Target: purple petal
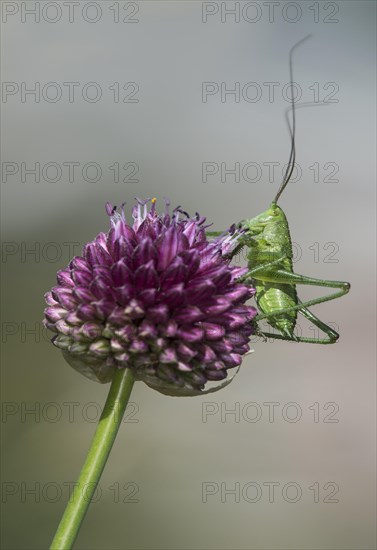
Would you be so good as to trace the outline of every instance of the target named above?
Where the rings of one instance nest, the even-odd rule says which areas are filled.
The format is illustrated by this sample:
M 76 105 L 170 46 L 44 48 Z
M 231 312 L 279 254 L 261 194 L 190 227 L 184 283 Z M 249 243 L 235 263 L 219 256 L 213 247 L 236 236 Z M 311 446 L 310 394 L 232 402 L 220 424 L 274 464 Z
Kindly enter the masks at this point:
M 147 288 L 156 288 L 159 283 L 159 278 L 157 272 L 154 267 L 154 263 L 152 259 L 146 264 L 141 266 L 136 270 L 135 275 L 135 287 L 139 290 L 143 290 Z
M 132 258 L 133 264 L 135 269 L 140 266 L 144 264 L 148 263 L 153 259 L 153 263 L 158 258 L 158 254 L 156 248 L 153 244 L 151 239 L 147 237 L 147 238 L 143 239 L 141 243 L 136 247 L 133 253 Z
M 132 272 L 128 266 L 126 260 L 123 258 L 113 265 L 111 269 L 111 275 L 114 286 L 121 286 L 127 283 L 129 284 L 133 283 L 133 276 Z
M 160 356 L 160 362 L 163 363 L 176 363 L 177 361 L 177 357 L 176 352 L 174 348 L 166 348 Z
M 245 300 L 249 298 L 254 294 L 254 290 L 249 287 L 241 285 L 239 285 L 231 290 L 231 291 L 225 293 L 225 297 L 231 302 L 235 304 L 239 302 L 243 302 Z
M 65 309 L 57 307 L 47 307 L 44 312 L 46 317 L 48 321 L 54 323 L 60 320 L 60 319 L 64 319 L 67 315 L 67 311 Z
M 96 243 L 96 252 L 97 260 L 100 265 L 110 266 L 113 264 L 113 260 L 111 256 L 105 248 L 100 244 Z
M 124 259 L 130 263 L 133 250 L 133 245 L 131 241 L 127 238 L 121 235 L 113 244 L 112 249 L 112 255 L 115 260 Z
M 244 275 L 248 272 L 248 268 L 246 266 L 245 268 L 239 267 L 233 267 L 231 268 L 232 282 L 236 280 Z
M 119 305 L 126 306 L 134 296 L 136 294 L 135 293 L 133 285 L 129 284 L 125 284 L 125 285 L 113 289 L 114 293 L 114 297 L 116 301 Z
M 124 366 L 129 362 L 129 358 L 130 358 L 129 354 L 125 352 L 117 354 L 115 356 L 116 361 L 122 364 L 122 366 Z
M 192 250 L 188 250 L 181 252 L 180 256 L 182 259 L 188 270 L 187 275 L 188 277 L 192 277 L 197 271 L 200 265 L 200 254 L 198 250 L 196 249 L 190 249 Z
M 204 336 L 204 332 L 202 328 L 198 327 L 183 327 L 185 328 L 180 328 L 177 333 L 178 337 L 182 338 L 185 342 L 189 342 L 190 343 L 202 341 Z
M 139 337 L 144 338 L 156 338 L 157 334 L 157 329 L 155 324 L 145 319 L 146 320 L 143 320 L 138 329 L 138 333 Z
M 58 333 L 59 331 L 55 323 L 50 323 L 52 322 L 47 321 L 47 319 L 43 319 L 42 322 L 43 327 L 44 327 L 49 330 L 50 330 L 55 333 Z
M 174 285 L 166 291 L 163 295 L 163 301 L 172 309 L 182 305 L 186 303 L 186 294 L 184 291 L 184 286 L 183 282 L 178 284 Z
M 79 301 L 88 303 L 93 301 L 96 299 L 95 297 L 89 289 L 84 287 L 76 287 L 74 291 L 74 294 Z
M 112 310 L 107 319 L 110 324 L 114 324 L 116 326 L 120 326 L 124 325 L 127 320 L 128 320 L 126 314 L 125 316 L 124 308 L 119 306 L 114 306 Z
M 115 331 L 115 334 L 118 338 L 127 343 L 132 341 L 135 337 L 136 333 L 136 328 L 132 325 L 125 325 Z
M 213 295 L 216 290 L 216 286 L 212 281 L 208 280 L 202 280 L 198 282 L 197 281 L 190 283 L 187 287 L 187 293 L 188 299 L 192 302 L 200 302 L 204 298 L 208 298 Z
M 93 276 L 91 272 L 83 270 L 78 270 L 78 269 L 72 271 L 72 278 L 75 284 L 79 286 L 88 286 L 93 279 Z
M 180 356 L 185 360 L 189 360 L 196 356 L 198 352 L 194 350 L 187 344 L 180 342 L 177 350 Z
M 81 328 L 81 333 L 87 338 L 91 340 L 98 338 L 102 335 L 102 327 L 96 323 L 88 322 L 86 322 Z
M 177 333 L 178 327 L 177 323 L 173 320 L 169 320 L 167 324 L 161 327 L 160 331 L 162 335 L 171 338 L 175 337 Z
M 244 314 L 238 314 L 230 312 L 227 312 L 226 317 L 227 315 L 227 326 L 232 330 L 234 330 L 243 326 L 247 320 L 247 319 Z
M 208 345 L 204 345 L 202 351 L 201 349 L 200 360 L 204 361 L 203 362 L 203 363 L 208 364 L 216 360 L 217 356 L 215 352 L 212 348 L 212 347 Z
M 52 295 L 55 300 L 64 308 L 68 310 L 74 309 L 77 305 L 77 302 L 72 294 L 72 289 L 65 287 L 56 287 L 52 289 Z
M 184 372 L 188 372 L 192 371 L 193 367 L 193 366 L 190 365 L 181 361 L 179 361 L 177 367 L 179 371 Z
M 124 314 L 129 318 L 133 320 L 142 318 L 145 314 L 145 311 L 143 305 L 140 301 L 136 299 L 132 299 L 129 303 L 124 309 Z
M 163 237 L 157 244 L 159 256 L 158 265 L 158 270 L 162 271 L 166 269 L 174 258 L 176 257 L 178 250 L 178 236 L 177 231 L 175 225 L 168 228 Z
M 145 353 L 147 350 L 148 352 L 148 347 L 147 343 L 142 340 L 133 340 L 129 348 L 129 351 L 133 353 Z
M 115 294 L 113 291 L 112 287 L 104 278 L 100 277 L 96 277 L 90 285 L 90 290 L 95 296 L 95 297 L 100 299 L 105 298 L 110 298 L 115 299 Z
M 249 339 L 246 335 L 241 332 L 228 332 L 227 334 L 227 338 L 232 344 L 237 345 L 241 345 L 246 344 L 249 340 Z
M 114 307 L 114 302 L 110 300 L 104 299 L 103 299 L 93 302 L 92 306 L 93 305 L 96 311 L 97 316 L 101 319 L 106 319 L 110 314 Z
M 123 353 L 124 351 L 123 343 L 119 340 L 115 338 L 112 338 L 111 341 L 111 351 L 116 354 L 117 353 Z
M 108 354 L 110 350 L 110 344 L 108 340 L 106 339 L 99 339 L 91 344 L 89 347 L 89 351 L 94 355 L 98 356 L 99 357 L 106 357 Z
M 147 313 L 149 320 L 150 320 L 157 323 L 166 323 L 169 317 L 169 309 L 167 305 L 165 304 L 158 304 L 160 305 L 153 306 L 148 309 Z
M 190 247 L 194 243 L 197 231 L 197 222 L 192 220 L 189 220 L 186 224 L 185 228 L 183 232 L 183 233 L 186 237 Z
M 95 241 L 90 243 L 86 244 L 83 249 L 83 254 L 85 259 L 90 266 L 94 266 L 98 263 L 97 256 L 97 249 Z
M 61 294 L 59 299 L 59 303 L 67 310 L 71 310 L 75 309 L 77 305 L 77 301 L 75 300 L 74 296 L 67 294 Z
M 232 352 L 233 348 L 233 345 L 228 341 L 224 338 L 224 339 L 216 341 L 211 342 L 211 346 L 213 350 L 217 353 L 228 353 Z
M 95 307 L 91 304 L 83 304 L 78 307 L 76 311 L 78 317 L 83 320 L 86 321 L 95 321 L 97 316 L 96 313 L 97 313 Z
M 66 320 L 60 320 L 56 322 L 56 329 L 57 329 L 59 333 L 61 333 L 65 335 L 70 335 L 72 331 L 72 327 L 68 325 L 65 321 Z
M 226 366 L 226 368 L 232 368 L 241 364 L 242 360 L 242 358 L 239 354 L 233 353 L 222 353 L 220 357 Z
M 139 299 L 142 301 L 145 307 L 149 307 L 155 304 L 156 300 L 157 293 L 157 289 L 153 288 L 149 289 L 146 289 L 142 291 L 138 294 Z
M 227 299 L 225 298 L 219 297 L 216 299 L 216 303 L 204 309 L 205 314 L 209 317 L 223 313 L 231 308 L 232 306 L 231 302 Z
M 69 287 L 71 288 L 75 286 L 74 282 L 72 279 L 71 274 L 69 270 L 62 270 L 57 272 L 57 280 L 58 284 L 65 287 Z
M 204 319 L 205 317 L 204 313 L 196 306 L 186 306 L 188 307 L 181 308 L 174 316 L 175 321 L 179 323 L 189 324 L 198 322 Z
M 77 314 L 76 312 L 71 312 L 66 316 L 65 321 L 71 325 L 75 326 L 77 325 L 81 325 L 83 321 Z
M 89 273 L 91 273 L 92 270 L 90 265 L 87 260 L 82 257 L 77 256 L 72 259 L 68 267 L 72 270 L 78 270 L 85 271 Z
M 208 340 L 218 340 L 224 336 L 225 334 L 225 329 L 223 326 L 216 324 L 206 322 L 202 324 L 205 334 L 205 338 Z
M 58 303 L 53 297 L 51 292 L 47 292 L 44 296 L 45 300 L 47 304 L 47 305 L 52 306 L 57 305 Z
M 220 269 L 219 269 L 218 273 L 214 274 L 212 281 L 213 281 L 216 286 L 218 290 L 223 288 L 229 284 L 232 278 L 231 273 L 228 267 L 224 267 Z

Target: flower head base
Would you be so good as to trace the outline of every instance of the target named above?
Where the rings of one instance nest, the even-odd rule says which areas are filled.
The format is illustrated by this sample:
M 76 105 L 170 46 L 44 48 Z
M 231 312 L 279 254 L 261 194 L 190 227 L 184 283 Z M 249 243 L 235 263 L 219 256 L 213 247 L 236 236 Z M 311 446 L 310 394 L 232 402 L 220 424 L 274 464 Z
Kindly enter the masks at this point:
M 243 304 L 255 293 L 254 289 L 236 281 L 246 270 L 229 265 L 223 250 L 229 251 L 236 241 L 229 233 L 211 242 L 206 239 L 204 221 L 198 214 L 193 219 L 177 207 L 170 216 L 168 202 L 164 214 L 158 216 L 153 198 L 149 210 L 146 201 L 138 200 L 133 210 L 133 226 L 127 224 L 122 207 L 119 211 L 107 203 L 106 208 L 111 220 L 111 228 L 107 234 L 102 233 L 84 247 L 82 256 L 73 258 L 68 268 L 57 272 L 57 285 L 46 296 L 45 325 L 54 332 L 53 343 L 62 350 L 68 363 L 87 377 L 104 383 L 110 381 L 116 368 L 131 368 L 135 378 L 164 393 L 172 395 L 191 395 L 200 394 L 208 381 L 219 381 L 227 378 L 227 370 L 239 366 L 243 355 L 249 350 L 248 342 L 253 330 L 252 320 L 257 309 Z

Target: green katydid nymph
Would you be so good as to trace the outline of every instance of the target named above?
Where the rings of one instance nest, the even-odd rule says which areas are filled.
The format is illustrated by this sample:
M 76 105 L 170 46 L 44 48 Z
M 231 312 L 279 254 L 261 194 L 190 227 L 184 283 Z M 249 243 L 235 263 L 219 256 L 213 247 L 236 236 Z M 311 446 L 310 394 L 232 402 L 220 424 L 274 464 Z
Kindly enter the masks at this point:
M 234 257 L 242 248 L 247 247 L 247 257 L 248 271 L 241 280 L 254 286 L 256 290 L 255 298 L 260 312 L 255 318 L 256 323 L 264 318 L 272 328 L 276 329 L 278 333 L 263 332 L 257 325 L 256 332 L 260 336 L 292 341 L 324 344 L 335 343 L 339 337 L 338 333 L 315 316 L 307 307 L 332 300 L 348 293 L 350 286 L 348 282 L 324 280 L 313 278 L 298 274 L 293 271 L 293 257 L 292 244 L 288 222 L 283 210 L 277 204 L 280 197 L 291 177 L 295 166 L 295 104 L 293 96 L 293 81 L 292 58 L 293 52 L 307 37 L 294 45 L 289 56 L 291 95 L 292 126 L 287 116 L 288 125 L 291 137 L 291 149 L 288 165 L 279 189 L 269 208 L 254 218 L 241 221 L 238 225 L 239 234 L 237 247 L 231 252 L 230 257 Z M 339 289 L 329 295 L 303 302 L 298 298 L 296 285 L 311 285 Z M 315 338 L 298 336 L 294 334 L 298 313 L 305 317 L 326 335 L 322 338 Z M 219 233 L 212 232 L 208 235 L 219 235 Z

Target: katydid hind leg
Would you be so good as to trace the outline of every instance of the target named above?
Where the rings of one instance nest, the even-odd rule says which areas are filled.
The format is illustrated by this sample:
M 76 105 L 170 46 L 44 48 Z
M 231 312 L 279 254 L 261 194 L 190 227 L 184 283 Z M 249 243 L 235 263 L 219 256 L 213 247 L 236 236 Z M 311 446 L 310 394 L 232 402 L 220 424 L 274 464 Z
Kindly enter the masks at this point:
M 257 320 L 283 314 L 295 310 L 300 310 L 304 307 L 306 308 L 310 306 L 335 299 L 347 294 L 350 288 L 350 283 L 339 281 L 333 281 L 317 279 L 304 276 L 282 270 L 276 270 L 276 279 L 272 280 L 270 273 L 268 281 L 274 283 L 292 285 L 297 285 L 299 284 L 341 289 L 339 291 L 331 294 L 303 302 L 291 307 L 285 308 L 278 311 L 259 315 L 255 319 Z M 263 276 L 257 276 L 254 278 L 263 280 Z
M 303 341 L 307 342 L 308 341 L 312 342 L 312 339 L 304 339 L 304 340 L 292 333 L 293 334 L 286 334 L 272 333 L 259 330 L 255 333 L 255 336 L 259 336 L 262 337 L 267 342 L 267 338 L 278 339 L 280 339 L 286 341 L 298 342 Z
M 314 339 L 319 343 L 334 343 L 339 339 L 339 335 L 336 331 L 319 319 L 309 310 L 302 303 L 302 309 L 299 310 L 300 313 L 310 321 L 324 333 L 328 337 L 324 339 L 322 338 Z
M 259 272 L 263 272 L 265 269 L 281 263 L 283 260 L 287 258 L 287 255 L 284 255 L 279 258 L 270 262 L 262 264 L 248 271 L 248 273 L 239 279 L 243 282 L 251 283 L 253 278 L 254 279 L 258 279 L 262 280 L 262 278 L 254 275 L 258 273 Z
M 278 339 L 286 341 L 299 342 L 305 343 L 322 344 L 328 344 L 335 343 L 336 340 L 333 340 L 329 338 L 320 339 L 316 338 L 306 337 L 300 337 L 298 336 L 294 338 L 289 337 L 281 334 L 265 332 L 263 331 L 257 335 L 266 338 Z
M 289 335 L 277 334 L 258 331 L 257 334 L 263 337 L 270 337 L 290 341 L 310 343 L 325 344 L 331 344 L 336 342 L 339 338 L 339 334 L 334 330 L 323 322 L 318 318 L 309 310 L 305 307 L 303 303 L 299 300 L 301 307 L 299 313 L 309 320 L 325 334 L 328 336 L 325 338 L 317 338 L 305 337 L 294 335 L 293 337 Z

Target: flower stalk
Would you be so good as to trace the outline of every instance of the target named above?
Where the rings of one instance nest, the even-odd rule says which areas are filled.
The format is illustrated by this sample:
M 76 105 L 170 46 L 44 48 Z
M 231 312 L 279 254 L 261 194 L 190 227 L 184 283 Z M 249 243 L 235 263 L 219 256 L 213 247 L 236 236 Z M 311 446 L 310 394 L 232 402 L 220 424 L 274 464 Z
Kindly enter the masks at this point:
M 105 406 L 101 416 L 85 462 L 83 466 L 77 483 L 60 523 L 50 548 L 52 550 L 68 550 L 72 548 L 105 466 L 124 415 L 134 382 L 134 377 L 130 368 L 123 368 L 115 372 Z

